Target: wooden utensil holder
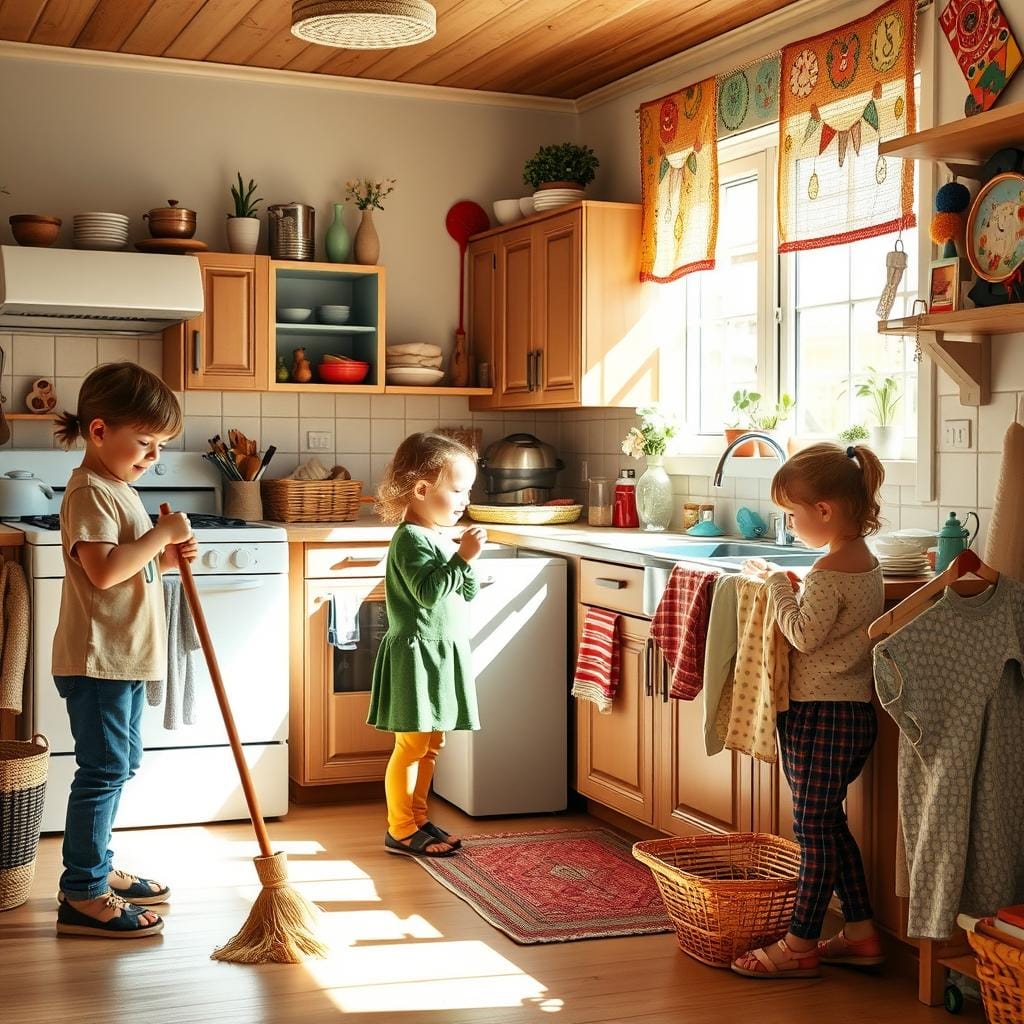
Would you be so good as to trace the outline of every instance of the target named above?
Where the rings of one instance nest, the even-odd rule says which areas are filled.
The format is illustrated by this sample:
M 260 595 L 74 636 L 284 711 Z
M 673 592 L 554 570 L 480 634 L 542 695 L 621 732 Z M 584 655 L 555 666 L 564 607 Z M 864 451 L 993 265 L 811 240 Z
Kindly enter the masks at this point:
M 249 522 L 263 520 L 263 509 L 261 496 L 260 485 L 258 481 L 245 481 L 225 480 L 223 487 L 223 513 L 226 517 L 239 519 Z

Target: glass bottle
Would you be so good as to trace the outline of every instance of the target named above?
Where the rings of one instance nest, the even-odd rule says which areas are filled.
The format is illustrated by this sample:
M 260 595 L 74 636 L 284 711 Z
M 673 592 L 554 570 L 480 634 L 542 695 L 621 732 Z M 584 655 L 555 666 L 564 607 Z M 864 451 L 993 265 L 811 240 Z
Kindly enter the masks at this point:
M 634 469 L 622 469 L 615 486 L 612 526 L 620 528 L 637 528 L 639 524 L 636 501 L 636 478 Z
M 591 477 L 589 481 L 588 524 L 592 526 L 612 526 L 612 509 L 613 505 L 612 492 L 609 481 L 606 477 Z

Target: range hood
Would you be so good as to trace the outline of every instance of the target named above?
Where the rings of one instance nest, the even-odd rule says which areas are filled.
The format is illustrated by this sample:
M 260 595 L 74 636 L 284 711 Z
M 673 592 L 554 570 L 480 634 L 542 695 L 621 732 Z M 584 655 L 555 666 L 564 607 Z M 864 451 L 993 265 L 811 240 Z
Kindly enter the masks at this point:
M 191 256 L 5 246 L 0 246 L 0 327 L 9 330 L 44 330 L 50 333 L 153 333 L 198 315 L 204 307 L 201 274 L 197 259 Z

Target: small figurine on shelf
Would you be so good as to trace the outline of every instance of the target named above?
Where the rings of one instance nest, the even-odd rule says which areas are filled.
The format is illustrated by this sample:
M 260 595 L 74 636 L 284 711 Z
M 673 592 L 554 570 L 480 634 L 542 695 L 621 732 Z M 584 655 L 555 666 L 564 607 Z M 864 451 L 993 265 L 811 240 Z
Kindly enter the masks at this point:
M 964 252 L 966 212 L 971 200 L 970 193 L 966 187 L 958 182 L 952 181 L 939 188 L 935 197 L 935 212 L 930 223 L 930 238 L 938 246 L 942 246 L 941 258 L 953 258 Z
M 282 383 L 288 382 L 290 378 L 289 371 L 282 355 L 277 357 L 276 378 L 277 382 Z
M 56 408 L 57 400 L 52 383 L 45 379 L 37 379 L 32 384 L 26 399 L 26 406 L 31 413 L 42 414 L 50 413 Z
M 293 352 L 293 358 L 294 360 L 291 375 L 292 381 L 298 383 L 308 383 L 312 378 L 312 370 L 309 360 L 305 358 L 305 348 L 296 348 Z

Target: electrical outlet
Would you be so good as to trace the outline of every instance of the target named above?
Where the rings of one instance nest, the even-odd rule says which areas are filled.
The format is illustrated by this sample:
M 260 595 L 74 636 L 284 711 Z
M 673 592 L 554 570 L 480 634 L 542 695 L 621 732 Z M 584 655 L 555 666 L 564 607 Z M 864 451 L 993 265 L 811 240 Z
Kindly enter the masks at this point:
M 581 460 L 580 465 L 580 483 L 586 483 L 589 478 L 589 468 L 587 460 Z
M 313 431 L 307 431 L 307 449 L 312 450 L 328 450 L 330 446 L 330 434 L 327 432 Z
M 971 449 L 971 433 L 970 429 L 971 421 L 967 419 L 944 420 L 944 444 L 947 449 Z

